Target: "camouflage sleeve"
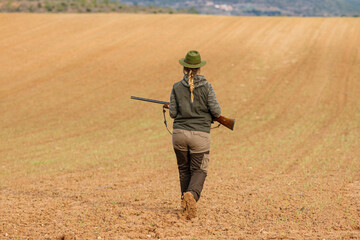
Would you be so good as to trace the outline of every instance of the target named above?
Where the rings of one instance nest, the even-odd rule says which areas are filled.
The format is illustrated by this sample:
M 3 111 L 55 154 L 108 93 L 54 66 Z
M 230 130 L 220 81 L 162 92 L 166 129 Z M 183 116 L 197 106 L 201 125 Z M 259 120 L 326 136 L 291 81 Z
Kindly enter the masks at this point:
M 175 118 L 176 118 L 178 110 L 177 112 L 177 105 L 176 98 L 174 90 L 174 87 L 171 92 L 169 108 L 169 113 L 170 117 L 174 119 Z
M 211 84 L 209 82 L 208 84 L 208 91 L 209 89 L 208 98 L 208 107 L 212 116 L 216 118 L 221 116 L 221 110 L 220 105 L 217 100 L 215 92 Z

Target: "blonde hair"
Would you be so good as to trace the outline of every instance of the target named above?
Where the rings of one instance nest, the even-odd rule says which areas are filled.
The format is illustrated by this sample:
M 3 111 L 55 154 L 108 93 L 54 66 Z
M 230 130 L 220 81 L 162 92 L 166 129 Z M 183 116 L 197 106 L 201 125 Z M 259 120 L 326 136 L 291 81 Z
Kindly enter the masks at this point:
M 191 98 L 191 102 L 193 102 L 194 98 L 194 96 L 193 91 L 195 87 L 194 84 L 194 79 L 196 75 L 200 72 L 200 68 L 191 68 L 183 67 L 185 68 L 183 70 L 184 74 L 188 74 L 188 80 L 190 88 Z

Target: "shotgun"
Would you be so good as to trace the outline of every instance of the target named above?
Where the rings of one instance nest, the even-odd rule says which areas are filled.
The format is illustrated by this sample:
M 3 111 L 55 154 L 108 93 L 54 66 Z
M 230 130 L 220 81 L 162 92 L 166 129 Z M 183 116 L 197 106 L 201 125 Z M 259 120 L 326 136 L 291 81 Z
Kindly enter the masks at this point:
M 219 116 L 221 117 L 215 118 L 213 120 L 218 122 L 231 130 L 233 130 L 234 129 L 235 119 L 228 118 L 223 116 Z M 156 100 L 143 98 L 139 97 L 131 96 L 131 99 L 139 100 L 149 102 L 160 104 L 163 104 L 163 107 L 169 109 L 169 102 L 160 101 Z

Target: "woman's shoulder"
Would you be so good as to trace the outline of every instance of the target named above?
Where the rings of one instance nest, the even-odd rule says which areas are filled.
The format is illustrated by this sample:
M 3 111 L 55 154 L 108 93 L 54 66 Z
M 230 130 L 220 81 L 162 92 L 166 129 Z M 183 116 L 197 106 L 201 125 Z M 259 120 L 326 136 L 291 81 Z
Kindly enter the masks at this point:
M 185 74 L 184 77 L 179 81 L 174 83 L 173 88 L 185 87 L 189 87 L 188 80 L 187 81 L 187 77 Z
M 195 87 L 207 86 L 209 83 L 205 77 L 204 75 L 196 75 L 194 83 L 195 85 Z
M 181 81 L 176 82 L 173 84 L 173 88 L 176 88 L 182 85 L 183 85 L 182 82 L 184 80 L 179 80 Z

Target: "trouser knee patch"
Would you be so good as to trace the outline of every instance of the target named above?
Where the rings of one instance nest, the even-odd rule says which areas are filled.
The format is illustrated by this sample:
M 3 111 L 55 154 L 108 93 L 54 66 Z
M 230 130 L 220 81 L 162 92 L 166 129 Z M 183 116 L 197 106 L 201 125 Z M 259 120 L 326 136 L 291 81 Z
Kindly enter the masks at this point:
M 209 153 L 205 153 L 203 156 L 203 158 L 200 168 L 206 175 L 208 171 L 209 161 Z
M 208 170 L 209 156 L 209 152 L 205 152 L 203 153 L 195 153 L 191 154 L 191 165 L 190 167 L 191 171 L 201 170 L 202 171 L 203 171 L 206 175 Z

